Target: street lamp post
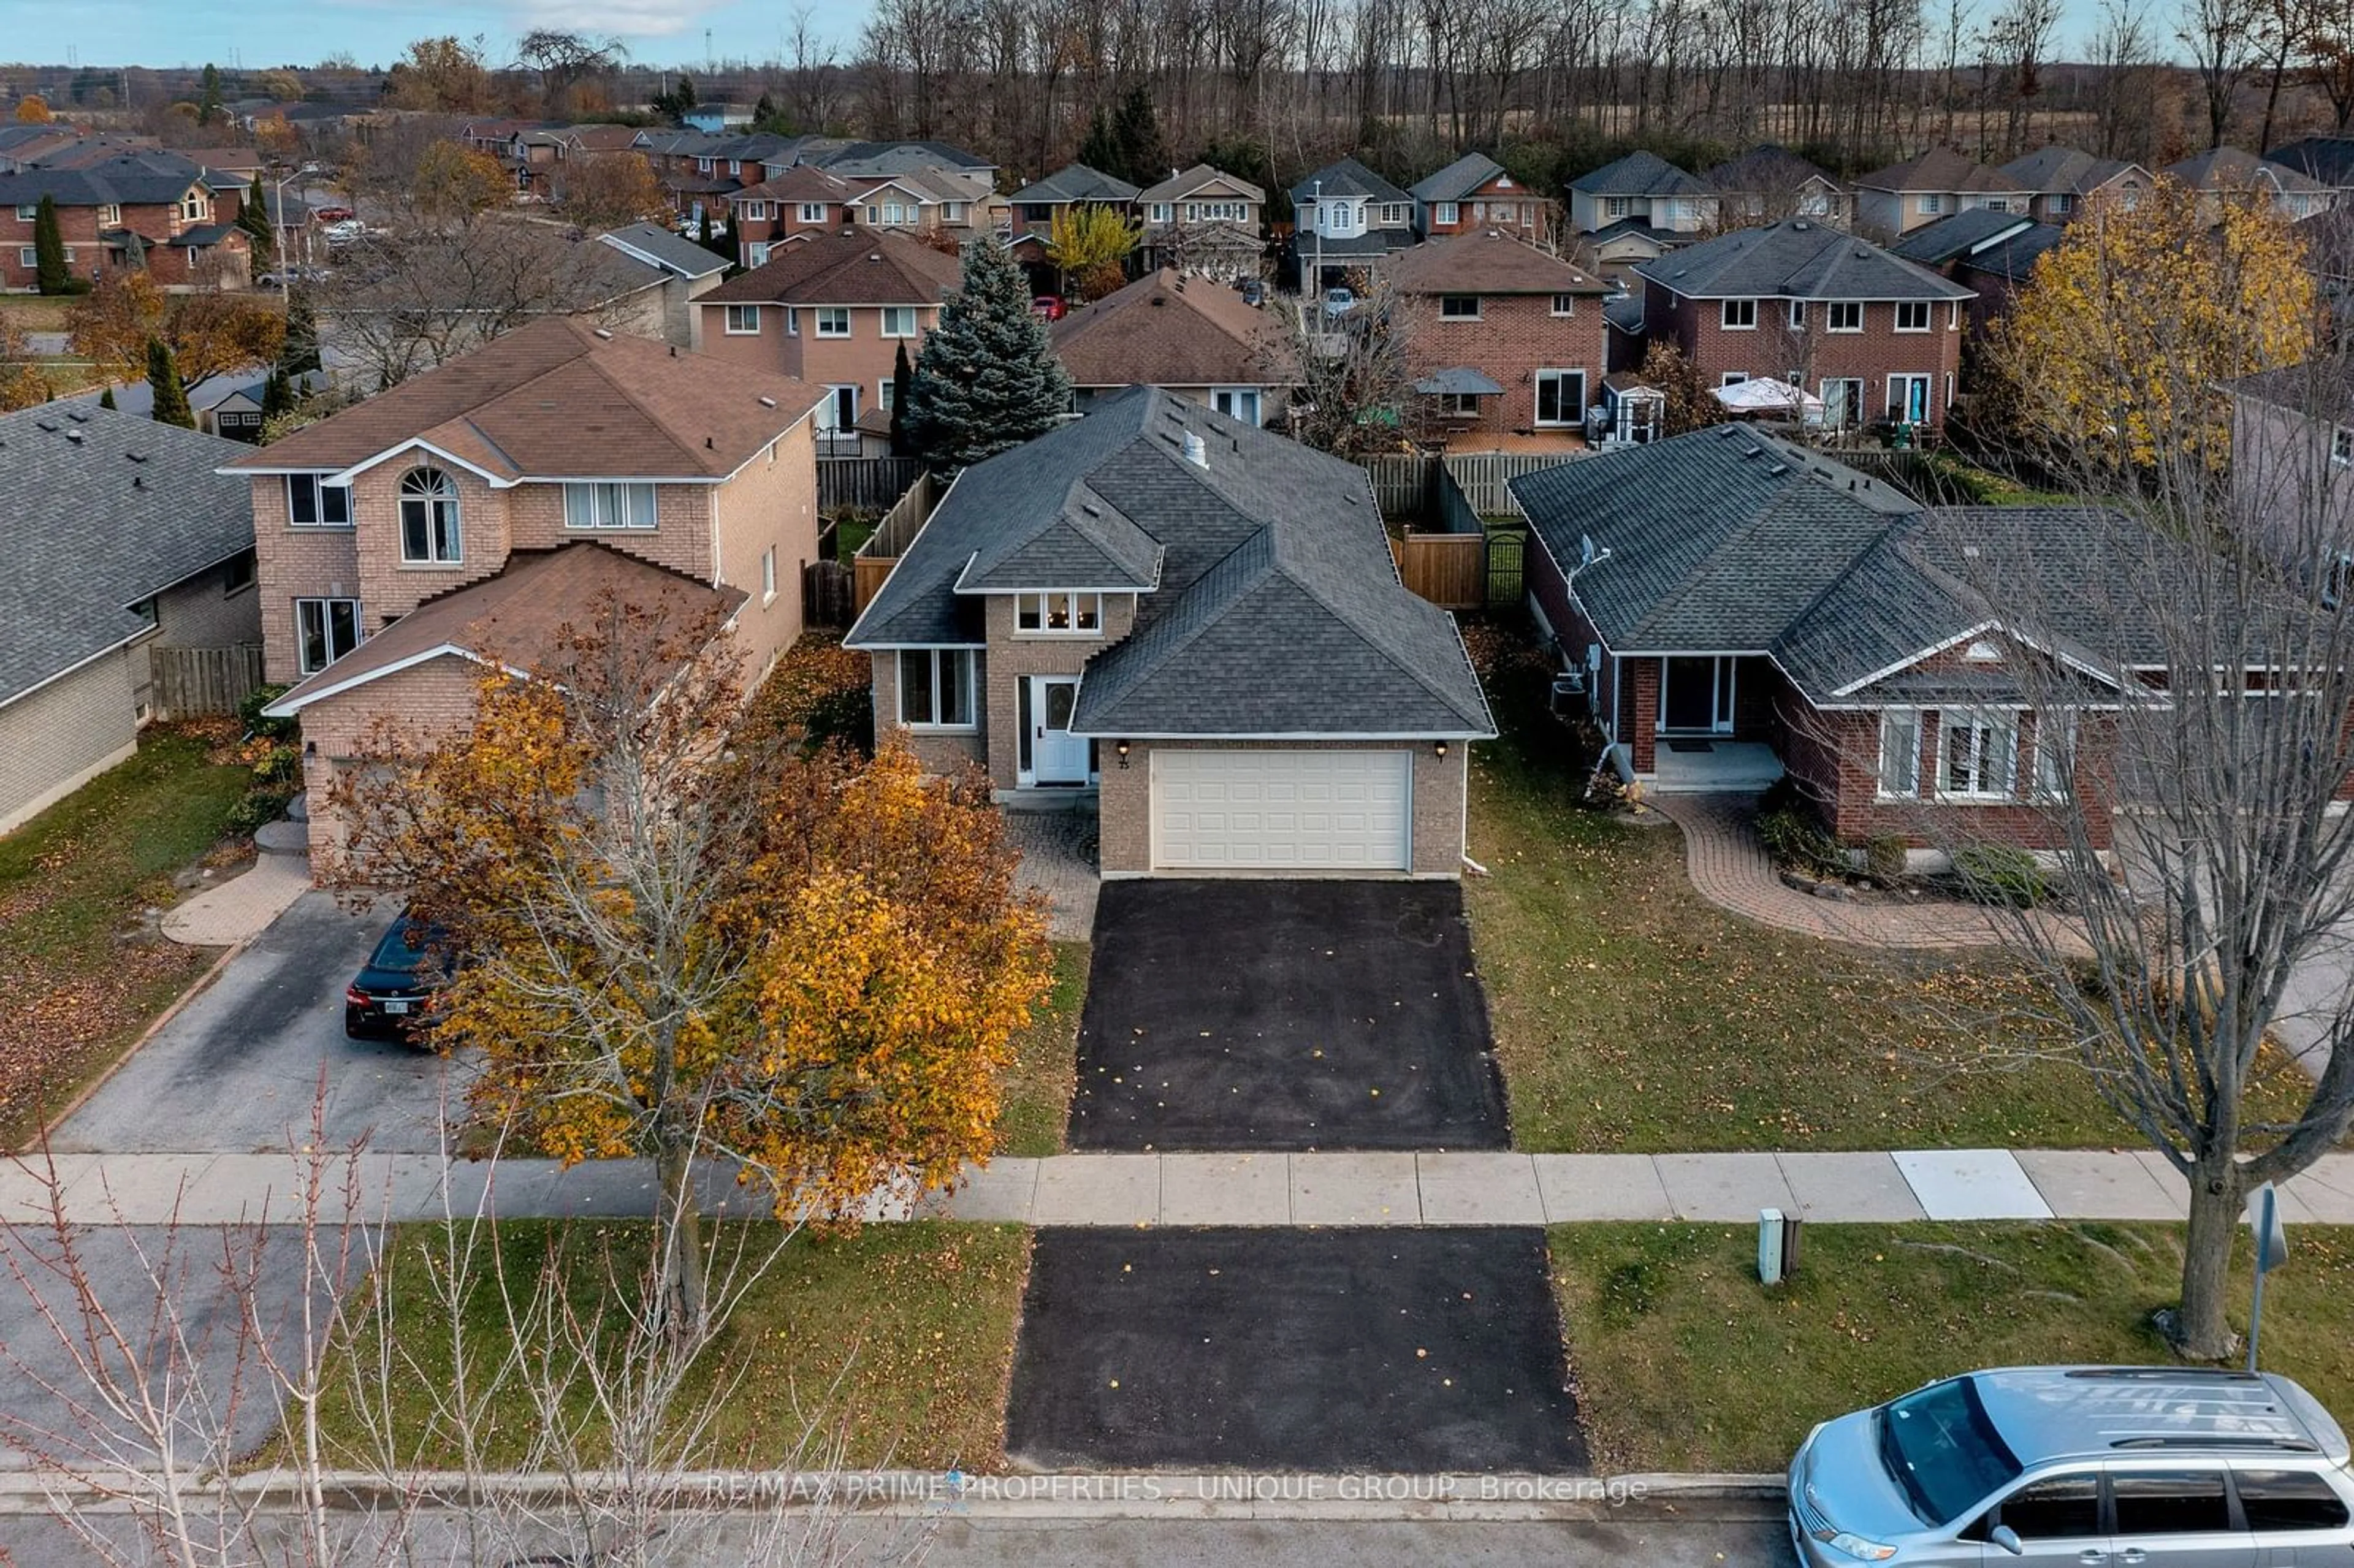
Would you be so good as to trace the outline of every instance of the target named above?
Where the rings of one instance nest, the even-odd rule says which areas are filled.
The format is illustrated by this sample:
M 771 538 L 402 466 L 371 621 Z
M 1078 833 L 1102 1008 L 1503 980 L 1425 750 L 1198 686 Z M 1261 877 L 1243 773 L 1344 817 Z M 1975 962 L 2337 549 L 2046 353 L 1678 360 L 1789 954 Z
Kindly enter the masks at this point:
M 291 281 L 288 269 L 285 217 L 282 196 L 285 186 L 298 179 L 304 179 L 320 172 L 315 163 L 305 163 L 275 183 L 273 189 L 274 222 L 273 230 L 278 258 L 278 272 L 282 302 L 291 310 Z

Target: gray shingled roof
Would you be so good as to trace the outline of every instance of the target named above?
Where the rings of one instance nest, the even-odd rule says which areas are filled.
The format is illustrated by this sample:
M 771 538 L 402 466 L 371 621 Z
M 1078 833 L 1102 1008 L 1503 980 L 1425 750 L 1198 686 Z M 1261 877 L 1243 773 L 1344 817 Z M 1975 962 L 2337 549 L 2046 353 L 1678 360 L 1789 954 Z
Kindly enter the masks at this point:
M 1373 172 L 1354 157 L 1346 157 L 1318 170 L 1296 183 L 1291 191 L 1296 201 L 1314 199 L 1320 188 L 1324 196 L 1367 197 L 1383 203 L 1411 203 L 1410 195 Z
M 1138 199 L 1143 203 L 1172 203 L 1183 200 L 1214 181 L 1222 181 L 1234 187 L 1251 202 L 1265 202 L 1265 193 L 1261 187 L 1207 164 L 1197 164 L 1186 169 L 1173 173 L 1167 178 L 1141 191 Z
M 696 280 L 726 270 L 728 261 L 704 247 L 662 226 L 649 222 L 640 222 L 610 231 L 598 237 L 603 243 L 683 277 Z
M 1599 196 L 1688 196 L 1715 194 L 1694 175 L 1650 152 L 1639 150 L 1569 182 L 1569 188 L 1577 193 Z
M 981 642 L 981 588 L 1119 587 L 1102 577 L 1108 565 L 1136 572 L 1147 546 L 1157 557 L 1157 585 L 1141 594 L 1133 633 L 1087 662 L 1073 727 L 1092 735 L 1341 736 L 1367 735 L 1488 736 L 1493 726 L 1451 618 L 1400 585 L 1363 470 L 1145 387 L 1109 397 L 1087 417 L 961 473 L 849 636 L 851 647 Z M 1183 455 L 1188 434 L 1204 442 L 1206 467 Z
M 1409 195 L 1425 203 L 1461 200 L 1506 171 L 1494 160 L 1482 153 L 1471 152 L 1454 161 L 1409 187 Z
M 203 171 L 187 160 L 165 152 L 128 154 L 84 167 L 29 167 L 13 174 L 0 174 L 0 206 L 33 205 L 46 195 L 61 207 L 146 206 L 176 203 L 191 185 L 201 183 Z
M 2065 238 L 2065 229 L 2058 226 L 2039 223 L 2031 226 L 1992 245 L 1959 259 L 1959 266 L 2011 282 L 2024 281 L 2037 260 Z
M 1892 254 L 1929 267 L 1940 266 L 2010 233 L 2032 227 L 2032 220 L 2023 215 L 1973 207 L 1947 216 L 1905 235 L 1889 248 Z
M 2354 137 L 2320 135 L 2306 137 L 2267 152 L 2265 160 L 2295 170 L 2324 185 L 2342 189 L 2354 185 Z
M 241 444 L 128 414 L 97 408 L 40 407 L 0 417 L 0 487 L 9 495 L 15 524 L 0 541 L 0 702 L 16 696 L 140 632 L 145 622 L 126 608 L 252 547 L 254 540 L 250 482 L 243 475 L 219 475 L 214 470 L 252 450 Z
M 1856 237 L 1808 219 L 1800 218 L 1725 234 L 1684 248 L 1670 255 L 1636 263 L 1634 270 L 1683 296 L 1705 298 L 1781 297 L 1835 300 L 1956 300 L 1973 298 L 1972 291 Z
M 2232 190 L 2267 181 L 2285 194 L 2319 195 L 2330 188 L 2295 168 L 2267 160 L 2235 147 L 2225 146 L 2190 156 L 2168 166 L 2163 173 L 2185 185 L 2202 190 Z
M 1063 204 L 1083 202 L 1122 205 L 1136 200 L 1140 189 L 1129 183 L 1076 162 L 1017 191 L 1006 199 L 1013 204 Z

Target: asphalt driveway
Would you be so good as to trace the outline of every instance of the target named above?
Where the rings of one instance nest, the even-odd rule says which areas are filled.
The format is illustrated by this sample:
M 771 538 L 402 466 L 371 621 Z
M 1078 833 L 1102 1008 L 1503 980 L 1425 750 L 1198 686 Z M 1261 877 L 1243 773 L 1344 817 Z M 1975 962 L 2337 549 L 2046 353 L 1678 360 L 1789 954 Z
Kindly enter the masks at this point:
M 51 1142 L 61 1152 L 168 1151 L 273 1151 L 310 1140 L 314 1097 L 324 1088 L 327 1139 L 339 1147 L 364 1138 L 378 1152 L 437 1152 L 447 1062 L 397 1043 L 349 1041 L 343 1033 L 342 992 L 397 911 L 391 905 L 369 914 L 348 913 L 327 893 L 307 893 L 111 1075 L 58 1130 Z
M 1048 1468 L 1203 1467 L 1339 1472 L 1583 1471 L 1586 1464 L 1540 1229 L 1042 1230 L 1036 1237 L 1009 1403 L 1007 1452 L 1020 1464 Z
M 1505 1103 L 1458 885 L 1451 882 L 1152 880 L 1108 882 L 1098 900 L 1069 1136 L 1072 1148 L 1100 1150 L 1472 1150 L 1508 1147 Z

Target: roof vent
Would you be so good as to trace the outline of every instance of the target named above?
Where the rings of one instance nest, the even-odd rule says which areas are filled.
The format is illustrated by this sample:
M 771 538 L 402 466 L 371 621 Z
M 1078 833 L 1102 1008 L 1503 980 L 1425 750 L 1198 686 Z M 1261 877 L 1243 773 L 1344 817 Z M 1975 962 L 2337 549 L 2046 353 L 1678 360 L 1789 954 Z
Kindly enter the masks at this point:
M 1183 439 L 1183 454 L 1186 461 L 1206 470 L 1209 466 L 1205 443 L 1198 434 L 1188 431 Z
M 1805 219 L 1801 218 L 1794 221 L 1792 225 L 1793 229 L 1797 231 L 1807 231 L 1810 226 Z
M 771 397 L 763 395 L 757 398 L 761 407 L 773 409 L 778 407 L 777 400 Z
M 1778 477 L 1790 471 L 1787 464 L 1776 463 L 1768 468 L 1769 476 Z
M 134 474 L 133 482 L 134 490 L 144 492 L 145 487 L 143 475 Z
M 1082 502 L 1081 508 L 1082 513 L 1090 517 L 1100 517 L 1102 514 L 1101 508 L 1093 503 L 1089 502 Z
M 134 463 L 145 463 L 148 460 L 148 454 L 142 451 L 126 451 L 124 454 L 127 460 Z
M 614 334 L 610 329 L 599 327 L 593 330 L 592 334 L 601 340 L 610 341 L 613 338 Z
M 712 436 L 706 434 L 705 444 L 705 450 L 716 450 L 716 445 Z
M 66 417 L 71 421 L 78 424 L 85 424 L 90 422 L 90 416 L 85 411 L 78 409 L 69 409 Z
M 69 430 L 65 432 L 67 440 L 71 443 L 80 446 L 84 440 L 84 433 L 79 430 Z

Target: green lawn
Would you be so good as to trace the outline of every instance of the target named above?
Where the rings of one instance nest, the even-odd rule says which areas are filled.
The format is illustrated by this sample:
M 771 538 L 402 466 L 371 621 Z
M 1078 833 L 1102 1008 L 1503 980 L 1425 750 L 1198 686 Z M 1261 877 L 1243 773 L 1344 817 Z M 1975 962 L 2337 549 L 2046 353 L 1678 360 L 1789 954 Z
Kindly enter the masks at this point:
M 2097 1098 L 2066 1044 L 2022 1020 L 2033 988 L 1995 953 L 1963 959 L 1882 954 L 1777 931 L 1716 909 L 1691 890 L 1676 828 L 1630 825 L 1574 805 L 1568 766 L 1550 747 L 1553 726 L 1506 684 L 1494 699 L 1504 737 L 1472 753 L 1469 851 L 1493 875 L 1466 880 L 1466 896 L 1520 1147 L 1547 1152 L 2109 1146 L 2134 1136 Z M 2305 1093 L 2304 1082 L 2285 1061 L 2272 1081 L 2281 1100 Z
M 2168 1354 L 2147 1325 L 2150 1312 L 2179 1298 L 2179 1227 L 2154 1224 L 2014 1224 L 1808 1225 L 1797 1277 L 1770 1292 L 1755 1282 L 1754 1227 L 1676 1224 L 1594 1224 L 1554 1228 L 1550 1240 L 1572 1365 L 1596 1470 L 1779 1471 L 1813 1423 L 1972 1367 L 2062 1361 L 2166 1362 Z M 2354 1413 L 2354 1228 L 2303 1227 L 2293 1234 L 2290 1263 L 2268 1280 L 2264 1364 L 2296 1378 L 2341 1416 Z M 2247 1282 L 2243 1247 L 2235 1291 L 2243 1327 Z
M 176 946 L 140 927 L 143 909 L 179 898 L 169 878 L 216 845 L 231 810 L 252 780 L 249 768 L 217 754 L 210 736 L 176 728 L 150 729 L 135 756 L 0 840 L 0 992 L 11 1000 L 0 1015 L 0 1145 L 16 1150 L 37 1134 L 45 1108 L 53 1111 L 107 1065 L 210 963 L 214 954 Z
M 843 1430 L 847 1467 L 1002 1468 L 1003 1403 L 1030 1245 L 1024 1228 L 925 1222 L 871 1225 L 851 1235 L 797 1235 L 747 1296 L 689 1377 L 672 1410 L 680 1418 L 699 1412 L 716 1388 L 728 1388 L 695 1457 L 715 1467 L 764 1468 L 793 1461 L 796 1438 L 810 1426 Z M 396 1232 L 387 1289 L 403 1331 L 389 1360 L 398 1451 L 426 1468 L 452 1463 L 428 1393 L 454 1386 L 446 1317 L 430 1287 L 440 1226 L 411 1224 Z M 616 1321 L 611 1277 L 630 1279 L 645 1245 L 645 1222 L 504 1221 L 495 1232 L 511 1277 L 528 1282 L 557 1245 L 572 1302 L 586 1313 Z M 484 1438 L 493 1465 L 516 1463 L 538 1414 L 519 1393 L 495 1401 Z M 336 1352 L 322 1417 L 332 1446 L 357 1452 L 359 1427 L 345 1377 L 355 1363 L 349 1346 Z M 487 1280 L 468 1298 L 463 1330 L 485 1359 L 511 1339 L 504 1304 Z M 356 1333 L 363 1365 L 381 1352 L 372 1318 Z M 592 1433 L 599 1420 L 583 1397 L 565 1407 Z
M 0 294 L 0 313 L 9 316 L 19 330 L 27 332 L 57 332 L 68 330 L 67 313 L 74 300 L 66 296 L 43 296 L 36 294 Z
M 1076 1044 L 1088 974 L 1090 946 L 1083 942 L 1055 942 L 1054 946 L 1054 987 L 1016 1041 L 1017 1055 L 1007 1075 L 998 1125 L 998 1153 L 1013 1157 L 1044 1157 L 1061 1153 L 1076 1077 Z

